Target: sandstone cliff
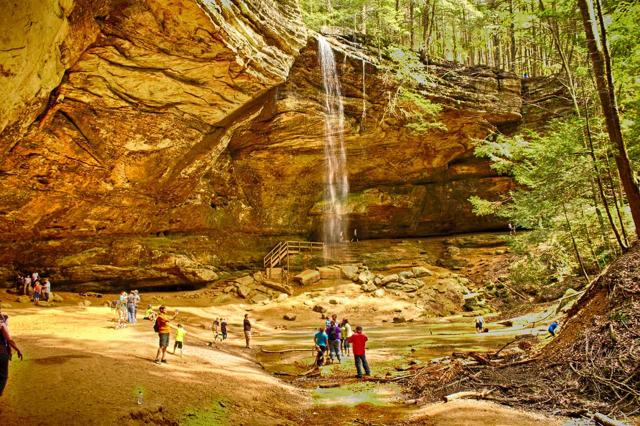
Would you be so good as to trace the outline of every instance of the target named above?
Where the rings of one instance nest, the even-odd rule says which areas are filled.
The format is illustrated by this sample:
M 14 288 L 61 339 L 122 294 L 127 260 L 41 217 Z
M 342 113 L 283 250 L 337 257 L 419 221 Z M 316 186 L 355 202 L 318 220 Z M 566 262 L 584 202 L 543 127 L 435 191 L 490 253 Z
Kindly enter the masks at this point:
M 257 261 L 277 239 L 315 237 L 320 227 L 323 187 L 323 94 L 314 38 L 305 30 L 296 1 L 120 0 L 93 2 L 86 0 L 49 0 L 42 9 L 34 2 L 12 3 L 2 13 L 3 25 L 11 30 L 2 39 L 0 85 L 10 95 L 1 100 L 0 145 L 0 261 L 7 276 L 13 268 L 44 268 L 59 282 L 143 282 L 159 284 L 214 280 L 219 270 L 240 267 Z M 493 229 L 503 225 L 495 219 L 474 217 L 466 198 L 474 194 L 490 198 L 511 188 L 511 179 L 495 175 L 486 162 L 473 158 L 473 141 L 501 129 L 513 129 L 523 119 L 519 79 L 514 75 L 485 68 L 466 69 L 448 65 L 428 65 L 430 80 L 420 87 L 423 96 L 444 107 L 436 119 L 447 128 L 417 133 L 405 127 L 406 120 L 389 110 L 389 102 L 398 85 L 378 63 L 342 40 L 334 40 L 344 96 L 350 188 L 349 220 L 364 238 L 403 237 Z

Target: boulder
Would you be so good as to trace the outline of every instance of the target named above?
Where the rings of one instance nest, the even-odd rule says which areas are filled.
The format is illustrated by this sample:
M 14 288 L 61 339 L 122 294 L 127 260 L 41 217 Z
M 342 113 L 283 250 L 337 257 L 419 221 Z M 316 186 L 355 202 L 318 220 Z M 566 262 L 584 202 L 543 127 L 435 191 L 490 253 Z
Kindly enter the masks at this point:
M 357 276 L 358 270 L 358 266 L 356 265 L 340 265 L 339 267 L 341 271 L 343 277 L 347 279 L 352 280 Z
M 373 296 L 378 297 L 384 297 L 385 293 L 385 290 L 382 288 L 378 288 L 373 292 Z
M 357 275 L 357 282 L 361 284 L 365 284 L 371 282 L 375 279 L 375 275 L 371 272 L 367 270 L 364 270 Z
M 277 296 L 276 301 L 278 302 L 282 302 L 288 299 L 288 294 L 284 293 L 281 293 Z
M 255 304 L 268 301 L 270 300 L 269 296 L 264 293 L 260 292 L 255 292 L 255 294 L 252 294 L 250 298 L 250 303 Z
M 382 277 L 380 276 L 376 276 L 373 281 L 374 284 L 378 286 L 380 286 L 382 283 Z
M 377 288 L 375 284 L 371 283 L 365 283 L 367 284 L 362 284 L 361 287 L 362 291 L 367 292 L 373 292 L 378 289 Z
M 287 313 L 283 316 L 283 320 L 284 319 L 288 321 L 295 321 L 297 317 L 296 314 L 291 313 Z
M 398 274 L 400 278 L 406 279 L 413 278 L 414 276 L 413 272 L 409 271 L 403 271 Z
M 413 267 L 411 270 L 412 274 L 413 272 L 414 277 L 418 278 L 426 276 L 432 276 L 433 272 L 428 269 L 424 267 L 418 266 L 420 267 Z
M 330 266 L 326 267 L 318 267 L 317 269 L 320 274 L 320 279 L 340 279 L 342 275 L 342 271 L 340 267 L 334 266 Z
M 421 280 L 416 278 L 412 278 L 407 280 L 407 284 L 413 286 L 414 286 L 419 289 L 420 288 L 424 287 L 424 282 Z
M 393 317 L 393 323 L 404 323 L 406 322 L 406 318 L 402 315 L 398 315 Z
M 336 305 L 338 304 L 338 301 L 335 299 L 330 299 L 329 302 L 329 304 Z
M 254 280 L 252 276 L 250 275 L 245 275 L 234 279 L 234 281 L 238 284 L 242 286 L 253 286 L 254 284 Z
M 258 271 L 259 272 L 254 273 L 252 277 L 256 282 L 261 283 L 264 279 L 262 272 Z
M 64 298 L 60 295 L 57 293 L 51 293 L 50 298 L 53 302 L 57 302 L 59 303 L 64 301 Z
M 320 279 L 320 272 L 316 270 L 306 270 L 294 276 L 293 280 L 301 285 L 309 285 L 318 282 Z
M 262 285 L 269 288 L 288 295 L 292 295 L 293 291 L 291 287 L 285 284 L 282 284 L 271 280 L 265 279 L 263 280 L 262 281 Z
M 306 300 L 302 303 L 306 306 L 309 306 L 310 307 L 314 305 L 314 302 L 310 300 Z
M 320 305 L 315 305 L 312 310 L 315 312 L 323 314 L 327 312 L 327 308 L 324 307 Z
M 246 299 L 249 295 L 253 289 L 253 288 L 246 285 L 236 284 L 236 289 L 238 296 L 239 296 Z
M 382 278 L 381 281 L 381 285 L 385 286 L 386 285 L 393 282 L 397 282 L 399 278 L 400 277 L 396 274 L 390 274 L 392 275 L 387 275 Z

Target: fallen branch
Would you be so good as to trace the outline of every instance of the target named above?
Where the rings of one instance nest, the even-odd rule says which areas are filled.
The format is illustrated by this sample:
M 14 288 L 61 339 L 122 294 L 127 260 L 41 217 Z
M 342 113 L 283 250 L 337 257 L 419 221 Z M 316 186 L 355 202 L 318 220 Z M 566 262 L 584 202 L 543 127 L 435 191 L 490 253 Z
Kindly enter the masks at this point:
M 451 394 L 444 396 L 443 398 L 445 402 L 449 402 L 454 400 L 461 399 L 469 398 L 482 399 L 486 398 L 494 389 L 485 389 L 481 392 L 473 391 L 464 391 Z
M 598 424 L 606 426 L 626 426 L 626 424 L 624 423 L 611 418 L 603 414 L 598 412 L 593 415 L 593 418 Z

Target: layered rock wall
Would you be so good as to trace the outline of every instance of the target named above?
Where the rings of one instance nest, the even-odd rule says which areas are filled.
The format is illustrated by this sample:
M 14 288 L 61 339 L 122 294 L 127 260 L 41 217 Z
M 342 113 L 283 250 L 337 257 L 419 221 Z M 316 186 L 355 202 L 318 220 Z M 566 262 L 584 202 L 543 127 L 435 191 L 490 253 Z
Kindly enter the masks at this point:
M 0 131 L 0 259 L 6 277 L 16 269 L 43 269 L 59 283 L 95 282 L 96 289 L 106 283 L 143 282 L 153 285 L 211 281 L 223 270 L 257 264 L 267 249 L 280 239 L 315 238 L 320 228 L 323 205 L 323 91 L 316 55 L 316 40 L 306 33 L 296 1 L 256 0 L 113 0 L 109 1 L 59 0 L 37 7 L 35 2 L 12 2 L 1 16 L 10 32 L 2 38 L 0 77 L 7 95 L 0 102 L 2 117 Z M 501 129 L 512 128 L 521 121 L 520 81 L 513 75 L 485 68 L 466 69 L 449 65 L 429 65 L 424 71 L 431 77 L 420 86 L 421 95 L 443 107 L 436 119 L 442 126 L 420 134 L 406 127 L 407 119 L 391 107 L 399 83 L 376 61 L 341 40 L 332 40 L 337 53 L 346 112 L 345 138 L 351 187 L 348 209 L 349 220 L 363 238 L 405 237 L 495 229 L 503 225 L 497 219 L 473 217 L 467 198 L 474 193 L 490 199 L 512 188 L 512 180 L 495 174 L 487 163 L 473 158 L 473 142 Z M 38 44 L 42 39 L 51 49 Z

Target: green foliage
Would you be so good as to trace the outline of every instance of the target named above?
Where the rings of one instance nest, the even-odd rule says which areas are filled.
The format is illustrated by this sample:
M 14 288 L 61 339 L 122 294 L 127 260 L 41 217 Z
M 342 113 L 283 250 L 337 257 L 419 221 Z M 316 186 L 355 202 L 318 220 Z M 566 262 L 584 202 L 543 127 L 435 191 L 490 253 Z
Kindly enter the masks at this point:
M 419 59 L 417 53 L 393 46 L 387 49 L 386 56 L 390 61 L 384 62 L 380 67 L 392 82 L 391 86 L 397 86 L 394 93 L 389 93 L 390 100 L 387 109 L 407 123 L 406 127 L 416 133 L 424 133 L 432 129 L 447 129 L 444 125 L 437 120 L 438 116 L 442 109 L 440 105 L 432 102 L 427 98 L 428 94 L 421 88 L 429 83 L 432 79 L 423 63 Z
M 620 1 L 614 2 L 615 6 L 610 16 L 611 20 L 608 30 L 610 47 L 613 63 L 613 70 L 620 108 L 623 115 L 622 127 L 628 146 L 630 159 L 636 164 L 635 170 L 640 168 L 640 80 L 640 32 L 640 2 Z
M 602 123 L 598 121 L 591 123 L 595 147 L 595 162 L 587 149 L 584 135 L 585 123 L 583 119 L 575 118 L 551 123 L 544 135 L 532 132 L 511 137 L 501 135 L 477 145 L 476 155 L 490 159 L 494 169 L 500 173 L 512 175 L 519 187 L 500 200 L 485 200 L 478 197 L 469 198 L 477 215 L 496 215 L 504 218 L 514 225 L 529 230 L 508 238 L 514 250 L 523 259 L 513 264 L 510 279 L 521 284 L 528 284 L 530 280 L 538 280 L 542 283 L 562 279 L 580 269 L 580 259 L 587 271 L 596 271 L 612 257 L 615 247 L 611 228 L 605 222 L 602 201 L 598 194 L 595 173 L 596 166 L 605 190 L 604 194 L 611 211 L 616 210 L 612 198 L 617 182 L 610 182 L 610 165 L 606 160 L 607 150 Z

